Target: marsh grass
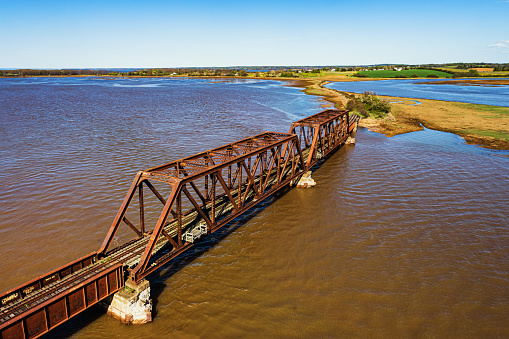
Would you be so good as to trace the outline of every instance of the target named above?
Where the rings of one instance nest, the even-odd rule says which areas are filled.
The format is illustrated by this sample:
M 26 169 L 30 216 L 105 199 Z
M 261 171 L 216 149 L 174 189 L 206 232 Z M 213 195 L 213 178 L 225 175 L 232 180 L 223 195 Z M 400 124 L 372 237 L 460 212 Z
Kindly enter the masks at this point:
M 492 115 L 484 115 L 481 117 L 490 118 L 505 117 L 509 117 L 509 107 L 495 106 L 491 105 L 469 104 L 461 103 L 457 103 L 457 105 L 463 107 L 463 108 L 472 109 L 477 111 L 490 113 Z

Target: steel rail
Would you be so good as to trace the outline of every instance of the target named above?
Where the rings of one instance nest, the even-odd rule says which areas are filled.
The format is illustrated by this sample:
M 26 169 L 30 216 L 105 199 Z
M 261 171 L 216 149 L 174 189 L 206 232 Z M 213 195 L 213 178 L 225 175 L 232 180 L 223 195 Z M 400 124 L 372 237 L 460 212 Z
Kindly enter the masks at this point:
M 123 286 L 124 275 L 128 274 L 136 283 L 193 246 L 193 242 L 182 241 L 185 234 L 202 222 L 207 223 L 207 235 L 215 232 L 277 191 L 298 180 L 302 174 L 337 150 L 355 130 L 359 119 L 356 115 L 350 116 L 347 111 L 327 110 L 292 123 L 289 133 L 279 133 L 267 132 L 139 172 L 136 177 L 116 217 L 117 227 L 122 220 L 137 233 L 138 237 L 112 249 L 108 249 L 116 229 L 111 228 L 100 250 L 72 262 L 0 295 L 0 333 L 2 338 L 21 333 L 23 338 L 36 338 L 61 323 L 51 323 L 50 307 L 59 303 L 67 306 L 66 320 L 99 301 L 99 279 L 107 279 L 114 271 L 117 276 L 114 289 L 108 288 L 108 293 Z M 168 220 L 162 215 L 153 230 L 145 232 L 143 193 L 142 187 L 144 182 L 165 206 L 163 213 L 172 214 L 173 218 Z M 138 189 L 140 204 L 140 231 L 124 217 L 134 196 Z M 164 199 L 150 183 L 149 179 L 169 183 L 172 191 L 169 199 Z M 97 298 L 88 300 L 88 287 L 95 283 Z M 71 299 L 80 296 L 85 299 L 82 306 L 70 305 Z M 187 199 L 186 211 L 181 210 L 183 197 Z M 205 189 L 199 184 L 197 180 L 204 180 Z M 216 194 L 216 186 L 224 191 Z M 177 211 L 172 210 L 175 201 Z M 209 176 L 212 186 L 209 190 Z M 231 171 L 236 165 L 236 172 Z

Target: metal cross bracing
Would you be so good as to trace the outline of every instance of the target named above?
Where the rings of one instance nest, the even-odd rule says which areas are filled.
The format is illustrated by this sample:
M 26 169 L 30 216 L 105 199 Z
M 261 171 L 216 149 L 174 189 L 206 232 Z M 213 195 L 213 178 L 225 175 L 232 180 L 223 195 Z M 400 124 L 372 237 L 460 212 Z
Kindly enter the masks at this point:
M 140 237 L 149 237 L 147 245 L 136 266 L 129 269 L 130 279 L 137 282 L 153 271 L 190 247 L 192 243 L 184 240 L 184 235 L 200 225 L 206 226 L 207 233 L 212 233 L 259 202 L 287 184 L 305 170 L 305 166 L 297 137 L 291 134 L 266 132 L 256 136 L 245 139 L 160 166 L 138 172 L 122 204 L 98 253 L 100 257 L 108 255 L 108 250 L 120 225 L 125 222 Z M 162 210 L 152 230 L 146 233 L 145 216 L 144 187 L 148 187 L 161 203 Z M 137 208 L 139 212 L 139 226 L 137 227 L 125 217 L 136 195 L 138 196 Z M 170 186 L 169 198 L 164 198 L 154 186 L 154 182 L 161 182 Z
M 80 312 L 119 290 L 124 286 L 125 276 L 136 283 L 194 245 L 194 238 L 214 232 L 280 189 L 293 182 L 297 182 L 302 174 L 342 145 L 355 129 L 359 116 L 349 116 L 347 111 L 327 110 L 293 123 L 289 133 L 267 132 L 146 170 L 137 173 L 127 193 L 99 250 L 0 295 L 0 338 L 36 338 Z M 119 246 L 113 245 L 116 233 L 123 223 L 135 233 L 136 237 Z
M 291 124 L 290 133 L 298 136 L 300 141 L 299 148 L 306 150 L 307 159 L 306 160 L 306 168 L 310 168 L 320 160 L 328 155 L 345 142 L 351 132 L 348 111 L 344 110 L 326 110 Z

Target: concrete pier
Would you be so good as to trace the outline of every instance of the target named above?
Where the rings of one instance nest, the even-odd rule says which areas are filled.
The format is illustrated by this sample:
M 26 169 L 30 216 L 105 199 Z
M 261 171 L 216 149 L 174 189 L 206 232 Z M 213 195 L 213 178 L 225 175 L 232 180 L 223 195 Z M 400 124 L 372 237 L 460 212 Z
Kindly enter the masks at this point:
M 355 122 L 355 125 L 352 131 L 345 142 L 346 145 L 355 145 L 355 137 L 358 126 L 358 122 Z
M 302 176 L 297 185 L 298 188 L 307 188 L 312 187 L 316 185 L 316 183 L 311 177 L 312 172 L 310 171 L 306 171 Z
M 152 321 L 152 301 L 150 298 L 150 285 L 147 280 L 143 280 L 137 285 L 129 280 L 125 284 L 125 288 L 114 294 L 112 301 L 108 308 L 108 314 L 109 314 L 127 324 L 144 324 Z

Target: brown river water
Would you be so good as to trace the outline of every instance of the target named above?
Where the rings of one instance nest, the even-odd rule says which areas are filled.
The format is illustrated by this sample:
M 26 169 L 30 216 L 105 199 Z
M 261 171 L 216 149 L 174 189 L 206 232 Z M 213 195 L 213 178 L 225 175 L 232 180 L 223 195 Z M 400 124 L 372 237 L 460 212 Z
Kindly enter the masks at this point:
M 429 130 L 389 138 L 360 128 L 355 146 L 344 146 L 314 171 L 313 177 L 318 185 L 311 189 L 292 189 L 271 199 L 150 277 L 154 306 L 153 323 L 128 327 L 106 315 L 100 307 L 89 309 L 43 338 L 322 338 L 460 337 L 465 338 L 509 337 L 509 153 L 467 145 L 457 135 Z M 238 81 L 211 83 L 205 80 L 102 79 L 0 79 L 0 240 L 0 293 L 99 248 L 136 171 L 170 161 L 265 131 L 288 131 L 291 122 L 321 111 L 319 100 L 273 81 Z

